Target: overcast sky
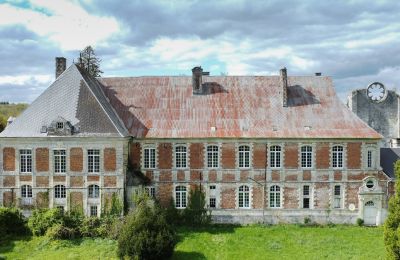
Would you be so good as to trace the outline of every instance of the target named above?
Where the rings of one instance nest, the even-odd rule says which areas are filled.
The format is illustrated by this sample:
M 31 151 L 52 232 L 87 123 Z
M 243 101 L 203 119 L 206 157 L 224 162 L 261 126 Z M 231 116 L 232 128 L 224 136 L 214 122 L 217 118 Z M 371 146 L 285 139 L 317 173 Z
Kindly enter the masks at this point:
M 54 0 L 8 1 L 0 0 L 0 101 L 21 102 L 31 102 L 54 81 L 54 59 L 57 55 L 66 57 L 69 65 L 81 49 L 91 44 L 102 61 L 101 66 L 105 76 L 174 75 L 190 75 L 192 66 L 200 65 L 212 75 L 276 75 L 281 67 L 287 66 L 289 75 L 311 75 L 317 72 L 332 76 L 338 93 L 342 100 L 354 89 L 366 87 L 371 82 L 380 81 L 389 89 L 400 87 L 400 1 L 341 1 L 337 0 L 267 1 L 135 1 L 113 0 L 96 1 L 88 0 L 74 1 Z

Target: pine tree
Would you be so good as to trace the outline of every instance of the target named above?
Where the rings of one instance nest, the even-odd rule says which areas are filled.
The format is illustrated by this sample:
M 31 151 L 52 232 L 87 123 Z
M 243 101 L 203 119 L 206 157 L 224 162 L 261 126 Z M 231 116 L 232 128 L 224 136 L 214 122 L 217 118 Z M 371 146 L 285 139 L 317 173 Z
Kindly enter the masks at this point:
M 400 259 L 400 159 L 394 164 L 395 175 L 396 173 L 395 195 L 389 200 L 389 214 L 384 226 L 384 239 L 385 245 L 387 252 L 387 258 L 390 259 L 396 259 L 396 260 Z
M 103 71 L 100 70 L 100 65 L 101 59 L 97 58 L 95 54 L 94 50 L 91 46 L 87 46 L 80 52 L 78 60 L 79 61 L 75 64 L 78 66 L 82 69 L 89 73 L 91 76 L 96 77 L 100 77 L 103 72 Z

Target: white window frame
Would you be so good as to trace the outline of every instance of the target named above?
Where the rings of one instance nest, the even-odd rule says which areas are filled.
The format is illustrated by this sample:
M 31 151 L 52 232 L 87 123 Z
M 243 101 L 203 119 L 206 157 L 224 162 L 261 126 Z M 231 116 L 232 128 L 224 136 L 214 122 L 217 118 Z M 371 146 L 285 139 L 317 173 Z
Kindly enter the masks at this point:
M 175 206 L 175 207 L 179 209 L 183 209 L 187 207 L 188 199 L 188 189 L 186 186 L 182 185 L 179 185 L 174 188 Z
M 55 149 L 56 150 L 53 150 L 54 173 L 66 173 L 66 167 L 67 161 L 66 163 L 67 154 L 66 149 Z
M 66 197 L 66 189 L 65 185 L 55 185 L 54 188 L 54 198 L 57 199 L 65 199 Z
M 19 150 L 20 158 L 20 173 L 32 173 L 32 167 L 33 169 L 32 160 L 32 149 L 21 149 Z
M 313 168 L 313 147 L 310 145 L 304 145 L 300 147 L 301 151 L 301 168 L 308 169 Z
M 344 147 L 341 145 L 334 145 L 332 148 L 331 152 L 332 154 L 332 168 L 337 169 L 343 169 L 344 167 Z
M 146 186 L 145 185 L 144 190 L 149 197 L 154 199 L 155 197 L 156 199 L 156 188 L 153 186 Z
M 281 168 L 282 164 L 282 146 L 280 145 L 271 145 L 269 151 L 269 164 L 270 168 Z
M 100 173 L 100 152 L 101 154 L 100 149 L 88 149 L 87 152 L 87 162 L 88 172 L 91 173 Z
M 342 209 L 343 207 L 343 189 L 342 185 L 336 184 L 334 184 L 333 187 L 333 192 L 332 190 L 333 198 L 333 202 L 332 204 L 334 209 Z M 338 195 L 336 191 L 336 187 L 339 187 L 339 193 Z
M 238 187 L 238 208 L 241 209 L 247 209 L 251 208 L 251 203 L 250 199 L 251 195 L 250 187 L 247 185 L 242 185 Z
M 309 184 L 303 184 L 301 188 L 301 193 L 302 197 L 301 206 L 302 209 L 310 209 L 312 208 L 312 186 Z M 307 208 L 305 206 L 304 200 L 307 199 L 309 204 Z M 306 185 L 308 188 L 308 194 L 306 194 L 305 189 Z
M 239 145 L 238 150 L 238 164 L 239 168 L 246 169 L 250 168 L 251 166 L 251 147 L 248 145 Z
M 154 146 L 145 146 L 143 150 L 143 168 L 146 169 L 155 169 L 156 167 L 156 147 Z
M 206 146 L 206 160 L 207 168 L 219 168 L 219 155 L 220 149 L 218 145 L 216 144 L 211 144 Z
M 26 198 L 32 198 L 33 194 L 32 196 L 32 186 L 30 185 L 22 185 L 21 188 L 21 198 L 25 199 Z
M 100 198 L 100 189 L 99 185 L 95 184 L 92 184 L 88 186 L 88 198 L 91 199 L 96 199 Z
M 178 144 L 174 147 L 175 157 L 175 167 L 179 169 L 183 169 L 188 168 L 188 149 L 186 145 L 182 144 Z
M 269 208 L 282 208 L 282 189 L 280 185 L 271 185 L 269 188 Z

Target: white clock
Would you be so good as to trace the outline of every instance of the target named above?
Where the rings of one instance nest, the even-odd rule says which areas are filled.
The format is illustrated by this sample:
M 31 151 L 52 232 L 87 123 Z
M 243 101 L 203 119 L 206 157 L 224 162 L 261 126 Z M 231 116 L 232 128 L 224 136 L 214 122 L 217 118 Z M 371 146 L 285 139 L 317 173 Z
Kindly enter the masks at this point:
M 386 89 L 383 84 L 378 82 L 375 82 L 368 85 L 367 90 L 367 95 L 372 101 L 377 102 L 381 102 L 385 100 L 387 95 L 387 93 Z

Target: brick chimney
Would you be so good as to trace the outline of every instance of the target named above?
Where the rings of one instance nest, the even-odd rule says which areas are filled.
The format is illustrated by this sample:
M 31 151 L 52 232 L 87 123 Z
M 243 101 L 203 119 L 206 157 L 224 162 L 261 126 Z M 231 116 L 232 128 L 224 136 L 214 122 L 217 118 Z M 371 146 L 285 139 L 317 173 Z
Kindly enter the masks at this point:
M 203 70 L 200 65 L 199 67 L 194 67 L 192 70 L 192 80 L 193 94 L 200 94 L 203 92 L 202 87 L 202 80 Z
M 285 67 L 280 70 L 280 87 L 282 91 L 282 101 L 283 107 L 287 107 L 287 90 L 288 86 L 287 75 L 287 70 Z
M 57 79 L 66 69 L 66 58 L 62 57 L 56 57 L 55 60 L 55 78 Z

